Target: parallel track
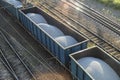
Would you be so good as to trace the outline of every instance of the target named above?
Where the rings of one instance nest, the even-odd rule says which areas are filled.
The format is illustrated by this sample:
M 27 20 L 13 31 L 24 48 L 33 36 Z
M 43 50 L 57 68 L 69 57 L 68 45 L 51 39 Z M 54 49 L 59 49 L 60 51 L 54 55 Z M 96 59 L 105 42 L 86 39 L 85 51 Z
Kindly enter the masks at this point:
M 31 38 L 26 36 L 29 36 L 27 35 L 22 35 L 27 33 L 26 32 L 22 33 L 21 32 L 20 28 L 23 29 L 20 27 L 24 27 L 20 24 L 20 25 L 16 22 L 16 19 L 14 19 L 15 21 L 13 21 L 9 20 L 13 18 L 8 19 L 10 18 L 6 17 L 9 15 L 5 15 L 4 11 L 3 9 L 0 15 L 1 19 L 3 19 L 3 21 L 1 21 L 1 28 L 2 30 L 5 34 L 11 36 L 8 34 L 10 34 L 16 38 L 16 40 L 12 39 L 11 38 L 7 36 L 10 41 L 10 42 L 13 46 L 15 50 L 19 53 L 21 57 L 29 67 L 33 73 L 34 73 L 36 78 L 39 80 L 70 80 L 72 79 L 68 71 L 55 60 L 54 57 L 51 56 L 46 53 L 42 47 L 43 46 L 38 46 L 39 48 L 39 52 L 37 51 L 36 50 L 32 45 L 31 47 L 31 42 L 28 42 L 26 39 L 26 37 L 30 39 L 31 41 Z M 15 27 L 16 26 L 18 27 Z M 33 42 L 34 44 L 34 41 Z M 18 43 L 19 42 L 21 43 Z
M 33 78 L 35 80 L 36 80 L 36 79 L 29 68 L 27 66 L 21 58 L 20 56 L 13 47 L 10 43 L 6 37 L 2 32 L 1 30 L 0 32 L 2 41 L 1 42 L 3 43 L 0 44 L 1 48 L 1 51 L 0 51 L 2 55 L 3 59 L 4 58 L 8 65 L 10 70 L 12 71 L 12 73 L 14 76 L 16 80 L 25 79 L 29 79 Z
M 0 58 L 0 80 L 5 80 L 5 79 L 9 80 L 7 79 L 12 80 L 16 79 L 17 80 L 16 76 L 14 74 L 11 70 L 8 65 L 8 63 L 6 63 L 6 61 L 2 58 Z M 1 51 L 0 53 L 1 55 Z
M 45 4 L 45 7 L 44 5 L 40 5 L 41 7 L 42 8 L 48 11 L 54 15 L 58 17 L 55 17 L 60 20 L 60 21 L 66 25 L 67 25 L 73 28 L 74 29 L 87 37 L 93 42 L 102 48 L 109 53 L 118 60 L 120 60 L 120 57 L 119 52 L 120 54 L 119 50 L 117 50 L 113 45 L 112 47 L 110 43 L 106 43 L 108 42 L 106 41 L 98 36 L 98 35 L 92 32 L 84 26 L 79 23 L 68 16 L 65 15 L 58 10 L 57 9 L 53 9 L 53 7 L 48 4 Z M 56 12 L 58 14 L 55 14 Z M 68 21 L 69 22 L 66 21 L 67 19 Z M 57 79 L 56 76 L 55 79 Z M 51 12 L 50 10 L 51 8 Z M 53 13 L 54 11 L 55 13 Z M 64 16 L 64 20 L 63 18 Z M 46 79 L 48 79 L 47 77 Z M 41 73 L 42 75 L 42 72 Z
M 60 73 L 55 72 L 53 69 L 54 68 L 51 68 L 49 64 L 48 65 L 46 61 L 43 61 L 46 59 L 42 60 L 44 59 L 39 55 L 39 57 L 42 59 L 39 59 L 35 56 L 32 54 L 18 42 L 13 38 L 9 36 L 10 37 L 8 37 L 11 42 L 10 42 L 12 46 L 13 46 L 17 53 L 19 53 L 19 58 L 20 56 L 22 60 L 23 58 L 25 65 L 26 63 L 27 67 L 28 65 L 31 70 L 35 75 L 35 79 L 38 80 L 62 80 L 58 78 L 60 77 L 56 75 Z M 50 75 L 48 75 L 44 76 L 46 72 Z M 4 31 L 7 35 L 8 35 L 8 33 Z M 36 54 L 35 52 L 34 54 Z
M 94 10 L 81 2 L 79 0 L 73 0 L 74 1 L 68 0 L 69 2 L 80 8 L 86 12 L 95 17 L 96 19 L 98 19 L 100 22 L 103 22 L 105 26 L 106 25 L 106 26 L 110 26 L 110 27 L 107 27 L 113 30 L 115 30 L 115 32 L 117 32 L 120 31 L 120 24 L 117 23 L 107 17 L 103 15 L 97 11 Z M 77 5 L 73 3 L 73 1 L 77 2 L 79 5 Z M 118 34 L 120 34 L 119 32 Z M 83 6 L 81 7 L 81 6 Z M 115 30 L 116 29 L 116 30 Z M 118 30 L 118 31 L 117 30 Z
M 46 2 L 44 1 L 41 2 L 37 5 L 45 11 L 47 11 L 48 14 L 48 11 L 50 15 L 54 17 L 60 21 L 62 22 L 60 23 L 62 23 L 69 26 L 78 32 L 82 33 L 84 35 L 88 38 L 94 43 L 103 49 L 119 61 L 120 61 L 120 50 L 118 49 L 113 45 L 104 39 L 100 37 L 98 37 L 100 36 L 96 34 L 87 28 L 83 25 L 77 21 L 71 18 L 71 16 L 65 15 L 66 14 L 62 13 L 63 11 L 58 10 L 60 9 L 55 8 L 57 5 L 50 6 L 55 3 L 53 3 L 48 2 L 47 4 L 47 1 L 47 0 L 46 1 Z
M 64 1 L 66 0 L 59 0 L 61 1 L 60 3 L 62 4 L 59 4 L 59 2 L 57 2 L 59 6 L 63 6 L 67 4 L 68 6 L 68 8 L 66 9 L 64 9 L 60 12 L 63 12 L 61 13 L 67 16 L 67 17 L 71 17 L 71 19 L 76 21 L 77 22 L 84 24 L 84 26 L 92 30 L 92 26 L 94 26 L 95 24 L 96 28 L 96 29 L 100 27 L 101 27 L 101 31 L 102 32 L 99 32 L 100 30 L 98 31 L 99 33 L 98 33 L 101 38 L 102 36 L 102 34 L 100 33 L 104 33 L 102 30 L 105 30 L 103 29 L 102 28 L 102 27 L 106 28 L 106 32 L 107 31 L 111 34 L 113 35 L 110 37 L 114 38 L 116 36 L 118 43 L 116 43 L 111 40 L 107 38 L 107 39 L 104 37 L 105 40 L 111 44 L 112 44 L 112 46 L 119 50 L 120 46 L 116 44 L 119 44 L 120 32 L 120 25 L 118 25 L 118 24 L 111 21 L 109 19 L 107 20 L 106 17 L 102 16 L 99 12 L 98 15 L 96 11 L 94 11 L 90 13 L 89 8 L 88 6 L 87 9 L 83 7 L 83 5 L 81 6 L 77 4 L 75 3 L 77 2 L 71 2 L 69 1 L 73 1 L 75 0 L 70 0 Z M 53 3 L 48 2 L 50 6 L 51 4 L 53 7 L 57 4 L 53 2 Z M 60 8 L 60 7 L 57 6 L 58 11 L 62 10 Z M 85 17 L 83 20 L 82 22 L 81 18 L 84 17 Z M 75 16 L 77 15 L 82 15 L 80 16 Z M 116 24 L 118 26 L 113 26 Z M 106 20 L 104 22 L 104 18 Z M 84 19 L 85 19 L 87 20 L 84 21 Z M 105 22 L 107 21 L 108 21 L 109 22 Z M 51 0 L 53 1 L 55 0 Z M 63 8 L 65 8 L 64 6 Z M 76 15 L 75 13 L 76 11 Z M 66 11 L 63 11 L 64 10 Z M 108 33 L 107 34 L 108 36 Z
M 2 50 L 3 49 L 0 49 L 1 57 L 0 59 L 1 61 L 10 73 L 13 75 L 14 79 L 19 80 L 14 70 L 7 59 L 6 58 Z

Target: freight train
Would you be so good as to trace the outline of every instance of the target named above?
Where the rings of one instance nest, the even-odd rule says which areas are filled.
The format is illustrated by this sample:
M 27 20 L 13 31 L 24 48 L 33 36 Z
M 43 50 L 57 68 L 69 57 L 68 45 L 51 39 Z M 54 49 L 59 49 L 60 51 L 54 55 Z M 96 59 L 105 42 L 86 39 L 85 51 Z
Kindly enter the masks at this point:
M 109 78 L 112 80 L 112 79 L 116 80 L 120 80 L 120 62 L 117 61 L 101 49 L 102 48 L 96 47 L 95 47 L 87 49 L 86 50 L 89 40 L 81 34 L 76 31 L 65 24 L 50 16 L 50 15 L 39 8 L 37 7 L 31 7 L 23 9 L 22 10 L 23 6 L 20 0 L 0 0 L 0 5 L 3 7 L 10 13 L 18 19 L 21 24 L 24 25 L 24 29 L 28 31 L 28 33 L 29 33 L 51 54 L 62 64 L 69 68 L 71 72 L 73 75 L 73 79 L 78 80 L 108 80 Z M 109 68 L 108 72 L 105 72 L 107 67 L 110 67 Z M 83 58 L 88 58 L 84 60 Z M 103 68 L 103 65 L 107 65 L 105 66 Z M 98 67 L 99 69 L 97 70 L 96 68 Z M 112 71 L 112 72 L 109 72 L 109 70 Z M 112 75 L 113 78 L 111 78 L 111 75 Z M 76 76 L 77 78 L 77 79 L 75 78 Z M 108 73 L 112 73 L 110 74 Z

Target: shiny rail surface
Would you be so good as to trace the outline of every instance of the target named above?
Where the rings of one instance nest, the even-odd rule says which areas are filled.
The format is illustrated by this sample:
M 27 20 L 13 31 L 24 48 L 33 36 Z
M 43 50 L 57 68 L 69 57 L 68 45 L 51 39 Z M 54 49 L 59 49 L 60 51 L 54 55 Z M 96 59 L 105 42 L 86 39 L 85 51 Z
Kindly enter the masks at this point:
M 120 61 L 120 52 L 119 48 L 118 48 L 109 42 L 105 39 L 103 37 L 99 36 L 101 32 L 100 32 L 98 28 L 98 32 L 96 29 L 97 28 L 93 28 L 94 31 L 95 29 L 98 33 L 96 33 L 90 29 L 91 27 L 90 28 L 85 26 L 86 25 L 82 25 L 82 23 L 78 21 L 80 21 L 80 17 L 78 20 L 77 18 L 75 19 L 76 16 L 74 15 L 77 15 L 77 14 L 74 13 L 76 9 L 75 9 L 72 7 L 67 5 L 66 3 L 59 1 L 52 0 L 50 1 L 45 0 L 45 1 L 40 0 L 38 6 L 46 12 L 50 14 L 50 15 L 54 17 L 60 21 L 64 24 L 69 25 L 67 26 L 71 27 L 77 31 L 81 33 L 87 37 L 94 43 L 103 49 L 119 61 Z M 83 17 L 87 17 L 88 18 L 85 14 Z M 106 29 L 105 27 L 102 29 Z M 77 13 L 79 11 L 75 12 Z M 80 15 L 79 13 L 78 16 L 79 15 Z M 85 19 L 84 21 L 86 21 Z
M 93 16 L 94 16 L 100 20 L 100 21 L 104 23 L 103 20 L 105 21 L 105 26 L 108 22 L 108 26 L 110 23 L 111 26 L 112 31 L 114 28 L 112 27 L 114 27 L 119 31 L 120 31 L 120 24 L 115 22 L 107 17 L 103 15 L 97 11 L 96 11 L 84 4 L 78 0 L 72 0 L 74 1 L 70 0 L 69 1 L 69 2 L 77 6 L 83 10 L 87 12 Z M 77 5 L 73 3 L 75 1 L 77 3 L 79 4 Z M 119 34 L 120 34 L 119 32 L 118 35 Z M 81 6 L 82 6 L 82 7 L 81 8 Z
M 11 65 L 5 56 L 1 48 L 0 51 L 2 57 L 0 59 L 1 61 L 5 66 L 9 72 L 13 75 L 14 79 L 19 80 L 14 70 L 11 66 Z
M 8 66 L 8 62 L 4 61 L 6 60 L 1 57 L 0 60 L 0 70 L 1 68 L 0 74 L 1 72 L 0 77 L 1 75 L 0 79 L 3 80 L 7 79 L 12 80 L 16 79 L 17 80 L 19 79 L 15 76 L 17 75 L 13 73 L 15 72 L 12 72 L 9 65 Z M 1 52 L 0 50 L 0 54 L 4 54 Z
M 32 76 L 34 80 L 36 80 L 36 79 L 31 71 L 24 62 L 21 58 L 20 56 L 13 47 L 10 43 L 6 37 L 3 33 L 4 32 L 0 31 L 1 37 L 2 41 L 1 39 L 1 45 L 0 43 L 1 47 L 1 53 L 5 60 L 8 64 L 11 70 L 14 74 L 14 76 L 17 80 L 24 79 L 31 79 L 30 75 L 31 76 Z M 22 71 L 23 69 L 23 73 Z M 22 73 L 19 73 L 20 72 Z
M 106 24 L 104 27 L 103 22 L 100 23 L 95 20 L 94 19 L 98 19 L 96 18 L 93 19 L 93 16 L 92 19 L 90 16 L 92 15 L 85 15 L 89 13 L 87 13 L 82 10 L 80 9 L 82 8 L 77 7 L 74 5 L 69 3 L 69 1 L 59 0 L 61 1 L 50 0 L 52 1 L 47 2 L 47 0 L 44 2 L 46 2 L 51 6 L 56 9 L 63 14 L 78 22 L 82 24 L 87 28 L 98 35 L 102 38 L 104 39 L 111 44 L 115 46 L 114 47 L 118 48 L 119 51 L 120 45 L 118 45 L 120 42 L 120 38 L 119 33 L 120 33 L 118 29 L 114 29 L 113 27 L 109 26 L 106 27 Z

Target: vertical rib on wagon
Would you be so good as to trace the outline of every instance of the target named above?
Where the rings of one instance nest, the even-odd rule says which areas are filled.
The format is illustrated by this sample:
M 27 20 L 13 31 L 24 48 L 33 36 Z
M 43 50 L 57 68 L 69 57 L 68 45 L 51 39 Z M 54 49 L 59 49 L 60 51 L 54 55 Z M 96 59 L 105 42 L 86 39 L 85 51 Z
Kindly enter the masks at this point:
M 19 19 L 18 14 L 19 9 L 23 7 L 17 8 L 18 7 L 13 7 L 15 6 L 11 4 L 6 1 L 2 0 L 0 0 L 0 5 L 6 9 L 8 10 L 8 12 L 15 16 L 18 20 L 18 17 Z M 17 0 L 20 1 L 22 0 Z
M 71 66 L 71 71 L 73 75 L 79 78 L 79 80 L 96 80 L 81 66 L 78 62 L 78 60 L 84 57 L 94 57 L 102 60 L 107 63 L 107 64 L 113 68 L 113 71 L 114 69 L 119 76 L 120 76 L 120 62 L 119 62 L 112 57 L 100 48 L 98 47 L 95 47 L 87 49 L 71 54 L 70 53 L 71 64 L 70 68 Z
M 39 8 L 35 7 L 30 8 L 21 10 L 20 11 L 20 18 L 19 16 L 20 21 L 25 27 L 34 37 L 39 42 L 54 56 L 62 63 L 66 65 L 68 65 L 70 61 L 69 54 L 70 54 L 77 51 L 84 49 L 87 47 L 87 44 L 89 40 L 87 39 L 82 35 L 71 28 L 63 23 L 62 23 L 56 19 L 50 16 L 50 15 Z M 64 31 L 62 32 L 66 35 L 69 35 L 75 38 L 78 42 L 79 43 L 66 47 L 64 47 L 61 45 L 56 41 L 44 30 L 42 28 L 26 15 L 28 13 L 36 13 L 41 15 L 47 20 L 48 24 L 55 26 L 62 31 Z

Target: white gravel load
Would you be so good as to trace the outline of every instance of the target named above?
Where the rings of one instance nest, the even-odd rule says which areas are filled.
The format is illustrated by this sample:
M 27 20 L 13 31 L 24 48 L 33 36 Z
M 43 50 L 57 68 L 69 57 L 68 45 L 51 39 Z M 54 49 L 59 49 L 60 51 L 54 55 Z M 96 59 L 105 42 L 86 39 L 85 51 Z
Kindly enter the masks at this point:
M 92 77 L 96 80 L 120 80 L 120 78 L 117 74 L 108 64 L 101 60 L 97 58 L 91 57 L 86 57 L 79 59 L 78 62 Z
M 4 0 L 7 2 L 14 6 L 14 7 L 19 8 L 23 7 L 22 3 L 20 1 L 16 0 Z
M 56 40 L 56 41 L 60 43 L 63 47 L 67 47 L 75 44 L 78 42 L 71 36 L 61 36 L 54 39 Z
M 46 32 L 53 38 L 59 37 L 60 36 L 64 36 L 64 34 L 61 30 L 54 26 L 48 24 L 42 23 L 40 23 L 39 26 L 40 27 Z
M 15 6 L 13 7 L 19 8 L 23 7 L 22 3 L 19 1 L 14 1 L 13 5 Z
M 3 0 L 9 3 L 11 3 L 17 0 Z
M 26 15 L 33 20 L 36 24 L 43 23 L 47 23 L 47 22 L 43 16 L 39 14 L 35 13 L 27 13 Z

